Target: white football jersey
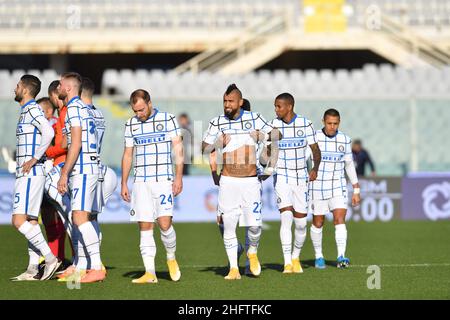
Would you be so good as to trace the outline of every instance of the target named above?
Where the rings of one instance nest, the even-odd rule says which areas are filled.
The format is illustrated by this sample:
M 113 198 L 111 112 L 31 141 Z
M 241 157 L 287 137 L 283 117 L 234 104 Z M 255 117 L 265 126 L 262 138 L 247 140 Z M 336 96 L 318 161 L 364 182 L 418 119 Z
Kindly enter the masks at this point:
M 289 184 L 298 184 L 300 179 L 304 181 L 308 179 L 306 151 L 310 145 L 317 143 L 317 137 L 311 121 L 304 117 L 299 116 L 296 114 L 290 123 L 286 123 L 280 119 L 277 118 L 273 120 L 271 124 L 281 132 L 283 138 L 278 142 L 279 152 L 276 169 L 275 170 L 277 183 L 278 182 Z
M 79 155 L 72 171 L 70 175 L 81 174 L 98 174 L 98 149 L 97 132 L 95 120 L 92 116 L 87 106 L 83 103 L 79 97 L 74 97 L 67 103 L 67 112 L 65 120 L 65 127 L 62 132 L 67 135 L 68 146 L 70 147 L 71 141 L 71 127 L 81 127 L 82 131 L 82 146 Z
M 181 135 L 181 132 L 176 117 L 172 114 L 154 109 L 155 113 L 144 122 L 140 121 L 137 117 L 133 117 L 128 120 L 125 125 L 125 147 L 134 147 L 134 170 L 135 182 L 148 181 L 164 181 L 173 180 L 174 172 L 173 172 L 172 149 L 172 139 Z
M 261 130 L 262 132 L 269 133 L 273 128 L 259 113 L 248 111 L 241 109 L 241 113 L 237 119 L 229 119 L 226 115 L 221 115 L 212 119 L 206 132 L 203 141 L 208 144 L 212 145 L 221 134 L 226 134 L 230 135 L 230 142 L 223 148 L 218 151 L 222 153 L 231 152 L 245 145 L 255 146 L 255 153 L 258 148 L 250 133 L 256 130 Z
M 320 150 L 321 150 L 321 162 L 319 166 L 317 178 L 315 181 L 309 183 L 310 198 L 313 200 L 323 200 L 330 199 L 337 196 L 345 196 L 347 191 L 346 184 L 345 171 L 345 161 L 352 161 L 351 141 L 350 137 L 339 131 L 332 137 L 327 136 L 322 130 L 318 130 L 316 133 Z
M 97 150 L 99 156 L 101 153 L 101 149 L 105 131 L 106 129 L 106 122 L 103 113 L 93 105 L 86 105 L 90 112 L 92 117 L 93 117 L 96 125 L 97 135 L 97 142 L 98 140 L 97 146 Z
M 35 100 L 31 100 L 21 107 L 21 111 L 16 130 L 16 177 L 21 177 L 25 175 L 22 172 L 22 167 L 24 163 L 32 159 L 35 154 L 36 149 L 40 146 L 42 137 L 41 132 L 43 123 L 48 122 L 43 113 L 43 111 L 39 104 L 37 104 Z M 35 176 L 45 176 L 45 167 L 44 169 L 45 154 L 32 168 L 32 169 L 28 175 Z

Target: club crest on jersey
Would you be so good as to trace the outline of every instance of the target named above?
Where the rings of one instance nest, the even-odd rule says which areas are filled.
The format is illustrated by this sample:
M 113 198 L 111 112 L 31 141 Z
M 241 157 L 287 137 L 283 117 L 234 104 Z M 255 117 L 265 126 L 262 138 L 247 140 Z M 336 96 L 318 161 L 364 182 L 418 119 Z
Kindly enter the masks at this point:
M 252 124 L 250 122 L 246 122 L 244 126 L 245 126 L 246 129 L 251 129 L 252 128 Z
M 302 130 L 298 130 L 297 132 L 297 136 L 300 137 L 304 136 L 304 132 Z
M 130 215 L 133 216 L 135 215 L 135 213 L 134 209 L 131 209 L 130 211 Z
M 277 203 L 280 204 L 282 200 L 281 199 L 279 196 L 277 199 Z
M 161 131 L 159 132 L 163 131 L 164 127 L 163 124 L 158 124 L 156 127 L 157 131 Z
M 343 145 L 340 145 L 338 148 L 338 149 L 340 152 L 344 152 L 344 148 L 345 149 Z

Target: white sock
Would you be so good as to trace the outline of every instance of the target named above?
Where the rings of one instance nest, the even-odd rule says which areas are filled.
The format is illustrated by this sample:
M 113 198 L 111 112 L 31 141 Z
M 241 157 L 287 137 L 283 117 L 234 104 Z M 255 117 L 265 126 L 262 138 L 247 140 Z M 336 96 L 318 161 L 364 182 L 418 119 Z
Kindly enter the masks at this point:
M 102 270 L 102 264 L 100 254 L 99 238 L 91 222 L 89 221 L 78 226 L 80 233 L 84 243 L 85 248 L 92 265 L 90 269 L 97 270 Z
M 171 225 L 168 230 L 165 231 L 161 230 L 161 239 L 166 249 L 167 256 L 167 260 L 171 260 L 175 259 L 176 245 L 176 233 L 172 225 Z
M 347 238 L 347 232 L 346 225 L 344 224 L 339 224 L 335 226 L 335 238 L 337 246 L 338 256 L 338 257 L 342 256 L 345 257 L 346 246 Z
M 284 265 L 292 264 L 292 253 L 291 255 L 292 247 L 292 235 L 293 213 L 290 211 L 285 211 L 280 214 L 281 221 L 280 230 L 280 236 L 282 249 L 284 260 Z
M 227 217 L 223 216 L 224 228 L 224 237 L 223 237 L 225 249 L 229 260 L 230 268 L 238 268 L 237 251 L 238 246 L 238 242 L 236 234 L 236 229 L 238 221 L 238 217 L 234 215 L 231 215 Z
M 155 262 L 156 250 L 156 246 L 153 234 L 153 230 L 149 230 L 145 231 L 140 231 L 140 250 L 146 272 L 149 272 L 155 274 Z
M 262 228 L 259 226 L 251 226 L 253 227 L 248 227 L 248 238 L 249 246 L 247 252 L 250 254 L 256 254 L 259 244 L 260 236 L 261 238 Z
M 77 252 L 76 269 L 79 270 L 86 270 L 91 269 L 92 265 L 90 261 L 88 261 L 88 254 L 86 251 L 86 249 L 82 238 L 79 234 L 77 248 Z
M 311 225 L 310 230 L 310 235 L 313 245 L 315 253 L 315 257 L 316 259 L 321 258 L 323 258 L 322 249 L 322 232 L 323 228 L 318 228 L 313 225 Z
M 294 235 L 295 237 L 294 246 L 292 254 L 292 258 L 295 259 L 299 258 L 301 250 L 305 241 L 307 233 L 307 227 L 306 229 L 307 221 L 307 217 L 302 218 L 298 218 L 294 217 L 295 229 Z
M 34 225 L 27 221 L 25 221 L 18 229 L 27 239 L 31 244 L 33 246 L 44 256 L 46 263 L 54 261 L 56 258 L 52 253 L 44 237 L 38 224 Z
M 91 222 L 99 238 L 99 244 L 101 247 L 102 237 L 102 233 L 100 229 L 100 227 L 98 221 L 99 220 L 92 220 Z
M 33 268 L 37 267 L 39 264 L 40 252 L 29 240 L 28 242 L 28 247 L 29 261 L 28 268 L 32 267 Z

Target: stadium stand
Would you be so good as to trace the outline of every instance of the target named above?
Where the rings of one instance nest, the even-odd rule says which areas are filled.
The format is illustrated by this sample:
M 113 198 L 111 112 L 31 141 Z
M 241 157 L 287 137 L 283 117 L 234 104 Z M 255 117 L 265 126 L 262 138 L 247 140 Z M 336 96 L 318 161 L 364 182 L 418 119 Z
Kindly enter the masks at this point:
M 411 165 L 411 149 L 413 144 L 417 146 L 418 168 L 422 170 L 445 170 L 450 160 L 450 155 L 442 146 L 446 144 L 443 132 L 447 126 L 445 120 L 450 118 L 450 67 L 440 69 L 430 68 L 407 69 L 390 65 L 376 65 L 368 64 L 361 69 L 351 70 L 262 70 L 235 77 L 205 72 L 196 74 L 189 72 L 178 74 L 172 71 L 154 70 L 109 69 L 104 71 L 102 83 L 102 95 L 96 97 L 96 103 L 104 112 L 110 128 L 105 135 L 104 157 L 109 165 L 120 167 L 120 150 L 116 144 L 122 141 L 122 130 L 125 119 L 131 115 L 127 100 L 130 93 L 137 88 L 148 89 L 156 106 L 177 114 L 187 111 L 196 126 L 195 136 L 196 144 L 200 145 L 201 135 L 209 122 L 222 108 L 221 96 L 228 83 L 236 83 L 251 101 L 254 109 L 260 112 L 267 118 L 273 118 L 273 97 L 282 92 L 291 92 L 297 100 L 296 110 L 312 119 L 316 127 L 320 127 L 322 114 L 326 107 L 334 107 L 340 110 L 343 116 L 342 129 L 353 137 L 363 138 L 366 146 L 370 149 L 377 164 L 377 173 L 400 175 Z M 16 118 L 18 109 L 13 107 L 12 97 L 15 84 L 24 70 L 6 71 L 0 69 L 0 79 L 10 87 L 2 86 L 0 102 L 6 112 L 0 121 L 4 134 L 0 136 L 0 146 L 14 147 L 14 122 L 7 120 Z M 58 76 L 54 70 L 27 70 L 41 77 L 44 88 Z M 199 158 L 198 149 L 193 152 Z M 40 95 L 45 95 L 45 89 Z

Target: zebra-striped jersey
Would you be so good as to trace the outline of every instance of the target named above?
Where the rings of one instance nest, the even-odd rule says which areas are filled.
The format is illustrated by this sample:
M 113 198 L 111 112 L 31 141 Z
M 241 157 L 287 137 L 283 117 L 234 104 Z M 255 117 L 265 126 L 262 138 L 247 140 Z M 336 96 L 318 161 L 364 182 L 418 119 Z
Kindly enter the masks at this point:
M 173 180 L 174 172 L 173 172 L 172 149 L 172 139 L 181 135 L 181 132 L 176 117 L 172 114 L 154 109 L 154 114 L 149 117 L 145 122 L 140 121 L 137 117 L 132 117 L 125 123 L 125 147 L 134 147 L 134 170 L 135 182 L 148 181 L 156 181 L 154 182 Z
M 289 123 L 286 123 L 282 120 L 277 118 L 272 120 L 271 124 L 281 132 L 283 138 L 278 142 L 279 150 L 277 163 L 275 171 L 277 184 L 279 182 L 298 185 L 300 180 L 306 181 L 308 178 L 306 159 L 306 153 L 308 146 L 317 143 L 317 137 L 311 121 L 304 117 L 298 116 L 296 113 L 294 117 Z
M 106 129 L 106 122 L 103 113 L 93 105 L 86 105 L 89 110 L 89 111 L 94 119 L 96 125 L 97 135 L 97 141 L 98 141 L 97 146 L 97 150 L 99 157 L 101 153 L 101 149 L 105 131 Z
M 64 127 L 63 132 L 67 137 L 68 148 L 71 144 L 71 127 L 81 127 L 82 131 L 82 146 L 76 162 L 70 175 L 81 174 L 92 174 L 97 175 L 99 170 L 98 165 L 98 153 L 97 132 L 95 120 L 92 116 L 88 108 L 77 95 L 69 101 L 67 105 L 67 112 L 65 120 L 65 129 Z
M 316 180 L 309 183 L 310 198 L 313 200 L 324 200 L 339 196 L 346 196 L 347 191 L 345 173 L 345 161 L 352 161 L 351 141 L 350 137 L 339 131 L 332 137 L 327 136 L 323 130 L 317 130 L 316 134 L 318 140 L 318 144 L 321 151 L 321 162 L 319 166 L 317 178 Z
M 41 144 L 42 133 L 42 126 L 46 124 L 49 125 L 47 120 L 44 115 L 41 107 L 34 99 L 29 101 L 21 107 L 21 111 L 18 123 L 16 129 L 16 177 L 21 177 L 25 175 L 22 172 L 22 167 L 24 163 L 30 160 L 35 156 L 35 152 Z M 45 154 L 32 168 L 28 175 L 35 176 L 45 176 L 45 170 L 44 168 Z
M 269 133 L 273 128 L 259 113 L 248 111 L 241 109 L 240 116 L 236 119 L 230 119 L 225 115 L 221 115 L 212 119 L 206 132 L 203 141 L 208 144 L 214 144 L 220 134 L 226 134 L 230 135 L 230 141 L 221 151 L 222 153 L 231 152 L 245 145 L 255 145 L 255 153 L 258 148 L 254 140 L 251 138 L 250 133 L 256 130 L 261 130 L 262 132 Z

